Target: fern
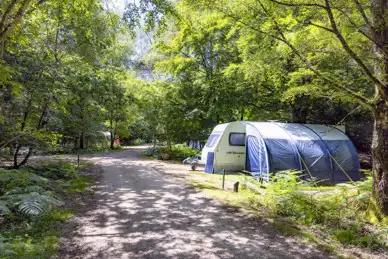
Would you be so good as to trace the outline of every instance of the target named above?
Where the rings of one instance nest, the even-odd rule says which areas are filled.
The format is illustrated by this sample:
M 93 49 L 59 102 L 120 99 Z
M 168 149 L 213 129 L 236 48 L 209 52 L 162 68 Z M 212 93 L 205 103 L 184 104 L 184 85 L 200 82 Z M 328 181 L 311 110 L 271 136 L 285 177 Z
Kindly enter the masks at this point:
M 10 258 L 14 257 L 17 253 L 14 251 L 15 247 L 13 244 L 6 242 L 9 240 L 1 236 L 0 237 L 0 257 L 3 258 Z
M 21 194 L 34 192 L 41 193 L 45 192 L 45 191 L 42 187 L 35 185 L 31 185 L 33 186 L 17 187 L 16 187 L 7 192 L 5 195 L 16 194 Z
M 21 213 L 31 216 L 32 215 L 39 215 L 54 207 L 61 206 L 63 205 L 63 202 L 53 197 L 39 194 L 40 193 L 32 192 L 34 193 L 30 193 L 23 196 L 22 199 L 19 204 L 18 208 Z
M 49 180 L 48 179 L 41 176 L 37 175 L 33 173 L 29 173 L 28 180 L 34 183 L 39 184 L 44 184 L 49 182 Z
M 0 172 L 0 182 L 8 182 L 14 179 L 15 177 L 15 172 L 19 173 L 18 172 L 17 170 L 3 170 L 1 171 Z
M 37 193 L 38 192 L 34 192 L 26 194 L 11 194 L 3 197 L 6 199 L 8 207 L 12 208 L 20 212 L 25 215 L 30 216 L 34 216 L 43 214 L 51 209 L 55 207 L 62 206 L 63 202 L 53 197 Z

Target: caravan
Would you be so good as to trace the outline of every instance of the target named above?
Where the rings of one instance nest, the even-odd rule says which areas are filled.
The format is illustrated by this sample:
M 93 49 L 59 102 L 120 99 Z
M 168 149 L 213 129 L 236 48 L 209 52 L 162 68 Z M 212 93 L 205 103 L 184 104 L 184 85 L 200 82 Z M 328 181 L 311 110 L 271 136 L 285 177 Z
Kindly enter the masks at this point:
M 207 142 L 202 151 L 201 159 L 206 168 L 205 172 L 216 172 L 222 169 L 230 171 L 239 171 L 244 169 L 246 157 L 245 138 L 246 140 L 246 124 L 243 122 L 230 122 L 232 123 L 221 124 L 216 126 L 209 137 Z
M 267 122 L 247 122 L 239 121 L 219 125 L 214 128 L 202 152 L 202 161 L 205 165 L 205 171 L 209 173 L 217 172 L 221 170 L 232 171 L 240 171 L 245 169 L 254 175 L 268 181 L 270 172 L 289 170 L 302 171 L 304 175 L 318 179 L 333 182 L 354 181 L 360 179 L 360 166 L 356 150 L 353 144 L 343 131 L 336 127 L 320 125 L 287 123 Z

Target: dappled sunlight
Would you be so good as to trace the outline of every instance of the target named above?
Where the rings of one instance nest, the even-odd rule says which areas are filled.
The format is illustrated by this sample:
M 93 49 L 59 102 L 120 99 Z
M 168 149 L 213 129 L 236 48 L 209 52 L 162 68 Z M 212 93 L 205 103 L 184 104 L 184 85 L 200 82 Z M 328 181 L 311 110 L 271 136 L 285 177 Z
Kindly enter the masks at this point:
M 103 165 L 104 173 L 103 177 L 97 186 L 93 208 L 89 210 L 80 218 L 81 224 L 69 242 L 75 246 L 79 253 L 83 253 L 82 258 L 141 258 L 145 257 L 160 258 L 284 258 L 312 257 L 317 258 L 320 253 L 308 246 L 288 239 L 271 230 L 265 223 L 253 218 L 234 208 L 224 206 L 213 200 L 205 197 L 191 188 L 181 183 L 176 183 L 160 171 L 153 168 L 157 161 L 142 161 L 129 149 L 124 152 L 90 158 L 90 160 Z

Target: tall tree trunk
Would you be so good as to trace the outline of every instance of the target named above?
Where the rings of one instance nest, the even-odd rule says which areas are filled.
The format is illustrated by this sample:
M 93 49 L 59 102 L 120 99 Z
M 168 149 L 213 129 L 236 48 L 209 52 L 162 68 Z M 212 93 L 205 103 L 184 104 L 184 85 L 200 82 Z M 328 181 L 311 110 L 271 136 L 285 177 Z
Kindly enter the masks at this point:
M 388 102 L 382 99 L 377 105 L 375 114 L 375 118 L 373 139 L 372 146 L 373 162 L 373 166 L 375 173 L 374 181 L 373 186 L 373 190 L 374 196 L 379 207 L 385 215 L 388 215 Z
M 21 125 L 20 132 L 23 132 L 25 128 L 28 116 L 29 116 L 31 104 L 32 104 L 32 94 L 31 96 L 28 103 L 27 107 L 23 114 L 23 117 Z M 20 165 L 18 165 L 18 158 L 19 152 L 22 146 L 19 142 L 18 140 L 16 143 L 16 149 L 14 155 L 14 163 L 13 168 L 17 169 L 18 167 L 19 169 Z

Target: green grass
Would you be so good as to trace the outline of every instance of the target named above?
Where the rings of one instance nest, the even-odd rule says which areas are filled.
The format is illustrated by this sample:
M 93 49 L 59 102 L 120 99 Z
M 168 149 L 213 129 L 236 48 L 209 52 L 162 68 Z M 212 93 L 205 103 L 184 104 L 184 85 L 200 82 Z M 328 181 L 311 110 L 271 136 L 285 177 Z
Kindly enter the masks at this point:
M 189 183 L 209 196 L 229 205 L 241 208 L 262 219 L 271 223 L 273 227 L 286 235 L 297 236 L 305 241 L 315 243 L 323 250 L 341 256 L 344 248 L 354 247 L 374 251 L 388 248 L 387 240 L 388 228 L 387 219 L 377 212 L 370 195 L 372 182 L 370 178 L 362 182 L 347 186 L 321 186 L 315 187 L 310 184 L 297 181 L 297 176 L 282 176 L 268 184 L 261 185 L 250 176 L 242 175 L 226 175 L 227 186 L 236 181 L 240 181 L 240 189 L 238 193 L 234 193 L 231 188 L 221 189 L 222 175 L 207 174 L 195 172 L 189 175 Z
M 4 219 L 0 227 L 0 258 L 49 258 L 55 254 L 58 248 L 61 228 L 66 221 L 71 218 L 73 214 L 70 208 L 75 205 L 63 206 L 47 207 L 43 212 L 36 215 L 23 214 L 15 207 L 10 206 L 10 213 L 6 215 L 0 213 L 0 218 Z M 15 190 L 27 193 L 32 190 L 38 190 L 43 193 L 64 201 L 71 200 L 70 198 L 75 195 L 82 195 L 86 192 L 92 177 L 84 172 L 92 163 L 81 163 L 78 168 L 75 164 L 59 162 L 61 163 L 42 163 L 37 166 L 23 169 L 16 171 L 1 172 L 0 177 L 0 200 L 5 200 L 10 191 Z M 13 173 L 12 177 L 8 177 L 9 172 Z

